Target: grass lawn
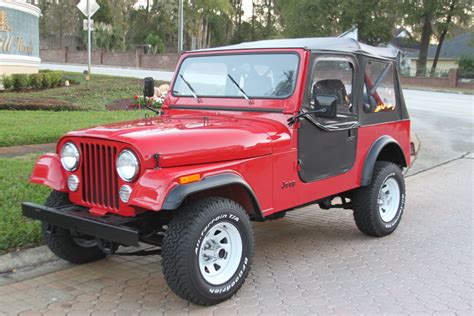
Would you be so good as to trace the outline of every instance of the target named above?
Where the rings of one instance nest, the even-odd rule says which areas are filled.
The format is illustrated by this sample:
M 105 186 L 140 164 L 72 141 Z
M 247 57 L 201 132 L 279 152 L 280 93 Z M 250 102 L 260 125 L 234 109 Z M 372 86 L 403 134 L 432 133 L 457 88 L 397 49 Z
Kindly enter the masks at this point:
M 35 160 L 38 155 L 30 155 L 18 158 L 0 158 L 0 232 L 0 254 L 9 249 L 35 246 L 41 243 L 39 222 L 27 220 L 21 215 L 20 204 L 23 201 L 31 201 L 43 203 L 49 193 L 49 189 L 45 187 L 37 185 L 29 184 L 28 180 Z
M 66 132 L 77 129 L 102 124 L 130 120 L 136 119 L 144 117 L 145 111 L 94 111 L 80 112 L 74 111 L 70 112 L 34 111 L 0 111 L 0 147 L 8 146 L 54 142 Z
M 32 98 L 52 98 L 66 101 L 86 109 L 104 110 L 106 105 L 117 99 L 132 98 L 134 95 L 141 94 L 143 90 L 143 80 L 139 79 L 109 76 L 103 75 L 93 75 L 88 88 L 85 81 L 83 74 L 78 73 L 66 72 L 65 76 L 78 82 L 80 84 L 74 84 L 69 87 L 63 87 L 44 90 L 29 91 L 23 92 L 6 92 L 0 93 L 0 97 L 11 99 Z M 156 81 L 156 87 L 163 82 Z

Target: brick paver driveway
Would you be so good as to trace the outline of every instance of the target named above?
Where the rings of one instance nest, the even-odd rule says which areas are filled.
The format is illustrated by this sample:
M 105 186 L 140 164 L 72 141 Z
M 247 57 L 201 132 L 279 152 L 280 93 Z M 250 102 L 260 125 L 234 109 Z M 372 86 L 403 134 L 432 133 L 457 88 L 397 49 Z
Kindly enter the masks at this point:
M 63 270 L 0 287 L 0 313 L 13 314 L 24 312 L 28 314 L 125 314 L 182 314 L 186 313 L 211 314 L 276 315 L 289 313 L 298 315 L 335 313 L 340 314 L 359 313 L 443 313 L 472 314 L 473 284 L 473 207 L 473 159 L 464 158 L 407 178 L 407 207 L 401 225 L 393 235 L 380 239 L 367 237 L 358 232 L 353 221 L 351 212 L 334 210 L 324 211 L 314 205 L 295 211 L 282 220 L 254 224 L 256 235 L 256 255 L 252 271 L 244 285 L 234 298 L 217 306 L 206 308 L 192 305 L 177 297 L 167 288 L 161 272 L 159 257 L 112 257 L 102 261 L 81 266 L 71 266 Z

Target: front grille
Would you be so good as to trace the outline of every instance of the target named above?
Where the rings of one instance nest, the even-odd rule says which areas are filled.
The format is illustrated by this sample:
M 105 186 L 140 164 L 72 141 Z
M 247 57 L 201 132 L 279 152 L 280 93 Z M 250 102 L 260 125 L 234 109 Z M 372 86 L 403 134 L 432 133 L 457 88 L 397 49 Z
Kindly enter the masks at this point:
M 118 149 L 114 146 L 90 142 L 81 142 L 80 144 L 82 163 L 81 162 L 82 186 L 82 201 L 90 206 L 94 206 L 112 210 L 117 210 L 119 206 L 118 177 L 115 164 Z

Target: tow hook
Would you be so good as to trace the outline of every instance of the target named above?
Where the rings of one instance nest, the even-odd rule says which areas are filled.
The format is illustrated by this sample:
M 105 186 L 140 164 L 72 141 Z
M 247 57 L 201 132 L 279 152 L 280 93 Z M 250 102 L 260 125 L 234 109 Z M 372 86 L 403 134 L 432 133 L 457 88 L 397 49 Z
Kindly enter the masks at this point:
M 46 233 L 49 235 L 55 233 L 56 229 L 56 227 L 52 225 L 46 224 Z
M 109 255 L 113 255 L 118 247 L 118 246 L 116 243 L 109 241 L 101 239 L 97 239 L 96 238 L 98 247 L 105 253 Z

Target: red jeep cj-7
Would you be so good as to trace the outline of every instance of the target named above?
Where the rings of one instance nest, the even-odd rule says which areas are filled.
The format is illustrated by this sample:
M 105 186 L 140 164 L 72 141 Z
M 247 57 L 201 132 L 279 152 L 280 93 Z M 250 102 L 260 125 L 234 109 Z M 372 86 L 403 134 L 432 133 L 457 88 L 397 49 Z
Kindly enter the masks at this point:
M 186 53 L 182 55 L 160 116 L 135 121 L 92 128 L 68 133 L 57 144 L 57 153 L 40 156 L 34 168 L 30 182 L 46 185 L 53 190 L 45 204 L 22 203 L 23 214 L 30 218 L 41 220 L 45 244 L 59 257 L 74 263 L 92 262 L 113 253 L 121 246 L 137 246 L 144 242 L 152 247 L 135 251 L 132 255 L 161 254 L 163 273 L 170 288 L 178 295 L 194 303 L 205 305 L 215 304 L 231 297 L 243 284 L 252 263 L 254 242 L 250 220 L 260 221 L 282 218 L 286 212 L 316 202 L 324 209 L 335 207 L 353 210 L 356 226 L 365 234 L 381 237 L 392 233 L 399 224 L 405 204 L 405 189 L 402 169 L 410 164 L 409 141 L 410 123 L 397 72 L 396 51 L 368 46 L 351 39 L 337 38 L 309 38 L 301 39 L 261 41 Z M 148 77 L 145 81 L 145 96 L 153 96 L 153 80 Z

